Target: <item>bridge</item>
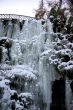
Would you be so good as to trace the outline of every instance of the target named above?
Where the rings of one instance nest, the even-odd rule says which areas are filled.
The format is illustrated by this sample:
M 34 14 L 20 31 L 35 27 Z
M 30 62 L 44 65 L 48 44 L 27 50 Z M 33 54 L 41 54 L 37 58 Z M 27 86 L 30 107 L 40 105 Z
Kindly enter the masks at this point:
M 35 18 L 33 17 L 23 15 L 13 14 L 0 14 L 0 19 L 13 19 L 24 20 L 28 19 L 31 20 Z

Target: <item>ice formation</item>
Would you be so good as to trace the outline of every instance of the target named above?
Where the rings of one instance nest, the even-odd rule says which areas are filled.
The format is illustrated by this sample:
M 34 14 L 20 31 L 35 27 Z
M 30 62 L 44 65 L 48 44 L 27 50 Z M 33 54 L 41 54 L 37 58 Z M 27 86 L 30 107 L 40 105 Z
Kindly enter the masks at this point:
M 19 25 L 23 22 L 21 21 L 12 19 L 12 20 L 5 21 L 0 20 L 0 38 L 2 51 L 3 57 L 0 64 L 0 83 L 1 95 L 2 95 L 0 103 L 1 109 L 2 110 L 15 110 L 15 108 L 19 110 L 50 110 L 50 105 L 52 101 L 51 98 L 52 93 L 51 90 L 52 82 L 56 79 L 60 78 L 60 77 L 52 64 L 50 64 L 50 60 L 49 60 L 52 53 L 53 47 L 52 40 L 53 42 L 53 37 L 52 23 L 48 20 L 42 20 L 28 19 L 24 20 L 23 26 L 22 24 L 21 26 Z M 12 45 L 9 44 L 12 43 Z

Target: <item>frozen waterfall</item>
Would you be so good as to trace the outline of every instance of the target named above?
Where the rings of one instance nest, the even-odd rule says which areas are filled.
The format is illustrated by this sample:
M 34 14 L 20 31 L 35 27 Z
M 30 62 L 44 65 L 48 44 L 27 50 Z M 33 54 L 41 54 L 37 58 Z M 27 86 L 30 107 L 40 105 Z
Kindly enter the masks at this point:
M 53 81 L 57 78 L 59 78 L 59 76 L 56 71 L 54 67 L 50 64 L 49 58 L 52 53 L 53 46 L 52 43 L 52 33 L 53 35 L 52 25 L 50 21 L 48 20 L 38 20 L 38 21 L 34 19 L 31 20 L 27 19 L 23 21 L 11 19 L 9 20 L 0 20 L 0 40 L 2 44 L 1 46 L 3 54 L 3 56 L 2 60 L 0 64 L 0 75 L 1 75 L 0 85 L 1 90 L 4 91 L 4 96 L 2 92 L 3 97 L 1 99 L 0 106 L 3 108 L 0 110 L 12 110 L 14 109 L 10 109 L 10 104 L 12 108 L 11 102 L 13 105 L 13 102 L 10 101 L 11 94 L 13 94 L 15 90 L 17 92 L 18 96 L 16 103 L 16 108 L 18 104 L 20 108 L 19 110 L 24 110 L 23 106 L 20 104 L 19 97 L 23 96 L 26 100 L 28 103 L 27 99 L 27 95 L 28 97 L 30 92 L 32 96 L 31 101 L 33 100 L 34 101 L 33 105 L 32 102 L 30 105 L 32 106 L 28 107 L 26 105 L 26 110 L 50 110 L 51 98 L 52 93 L 51 91 L 52 81 Z M 28 91 L 28 94 L 22 94 L 22 92 L 27 93 Z M 11 47 L 7 47 L 10 46 L 10 42 L 12 43 Z M 9 43 L 9 45 L 6 45 L 6 43 Z M 2 83 L 3 86 L 1 86 Z M 7 109 L 4 108 L 8 107 L 7 108 Z M 5 45 L 4 43 L 5 41 Z

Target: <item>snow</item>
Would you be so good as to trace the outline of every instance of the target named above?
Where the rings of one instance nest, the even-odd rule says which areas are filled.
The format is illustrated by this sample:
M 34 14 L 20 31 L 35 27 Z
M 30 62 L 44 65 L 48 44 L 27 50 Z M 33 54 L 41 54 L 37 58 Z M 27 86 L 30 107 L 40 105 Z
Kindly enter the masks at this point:
M 56 54 L 60 54 L 59 53 L 62 55 L 71 55 L 69 54 L 73 51 L 70 49 L 62 49 L 58 51 L 55 51 Z
M 16 109 L 18 110 L 22 110 L 24 108 L 21 104 L 20 106 L 20 103 L 17 102 L 16 105 Z
M 16 75 L 21 76 L 25 76 L 23 77 L 30 79 L 28 78 L 36 79 L 36 77 L 32 69 L 33 68 L 26 67 L 28 66 L 20 65 L 15 65 L 17 66 L 13 66 L 9 73 L 7 75 L 8 77 L 12 76 L 12 77 Z
M 73 70 L 73 65 L 68 65 L 69 66 L 65 67 L 65 70 Z
M 7 37 L 0 37 L 0 40 L 12 41 L 12 39 Z
M 0 37 L 0 40 L 7 40 L 9 38 L 5 37 Z
M 10 65 L 5 64 L 1 63 L 0 65 L 0 69 L 3 70 L 11 70 L 12 66 Z
M 18 96 L 23 98 L 26 97 L 26 98 L 29 97 L 32 99 L 32 94 L 27 92 L 23 93 L 22 93 Z
M 0 87 L 4 88 L 5 86 L 6 88 L 5 81 L 3 80 L 1 81 L 0 82 Z
M 0 66 L 1 69 L 0 74 L 3 74 L 8 77 L 13 77 L 17 75 L 20 76 L 24 76 L 26 78 L 31 79 L 31 78 L 35 80 L 37 79 L 36 75 L 36 71 L 35 71 L 30 67 L 27 65 L 19 65 L 13 66 L 9 66 L 6 64 L 2 64 L 4 65 L 0 65 L 1 67 Z
M 63 70 L 73 70 L 73 61 L 68 61 L 70 62 L 62 62 L 60 65 L 59 63 L 58 69 Z
M 6 79 L 2 79 L 0 82 L 0 87 L 5 88 L 6 88 L 6 84 L 7 86 L 10 82 L 10 81 Z
M 16 90 L 10 90 L 10 95 L 15 95 L 13 94 L 18 92 Z
M 48 49 L 50 50 L 44 50 L 46 51 L 42 52 L 41 56 L 44 56 L 49 54 L 52 50 L 53 49 Z

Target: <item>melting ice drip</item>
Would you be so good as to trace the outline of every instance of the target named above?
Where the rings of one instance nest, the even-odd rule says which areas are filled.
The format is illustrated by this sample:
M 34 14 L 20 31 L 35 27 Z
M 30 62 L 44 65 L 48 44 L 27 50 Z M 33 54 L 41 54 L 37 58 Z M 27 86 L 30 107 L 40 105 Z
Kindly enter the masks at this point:
M 6 51 L 4 49 L 4 52 L 3 61 L 1 65 L 4 65 L 4 67 L 1 66 L 1 73 L 4 74 L 5 76 L 6 77 L 11 78 L 15 77 L 18 78 L 16 82 L 20 81 L 20 83 L 26 82 L 24 85 L 24 89 L 21 91 L 28 92 L 32 92 L 30 93 L 35 95 L 33 95 L 35 99 L 34 100 L 36 106 L 37 104 L 37 107 L 32 107 L 28 109 L 33 110 L 48 110 L 50 109 L 51 97 L 51 81 L 54 80 L 56 74 L 54 74 L 53 69 L 52 71 L 51 66 L 49 62 L 49 58 L 51 54 L 52 48 L 53 48 L 52 45 L 51 40 L 52 42 L 52 37 L 51 33 L 53 32 L 52 29 L 52 25 L 48 19 L 48 21 L 44 21 L 40 20 L 38 21 L 33 19 L 33 20 L 26 19 L 28 20 L 24 21 L 24 24 L 21 30 L 19 25 L 20 21 L 18 21 L 13 25 L 11 21 L 9 21 L 7 26 L 5 28 L 1 20 L 0 21 L 0 33 L 1 39 L 6 36 L 8 40 L 9 38 L 12 42 L 11 53 L 10 52 L 12 65 L 6 64 L 5 63 L 6 58 L 7 56 L 5 55 Z M 5 79 L 3 75 L 1 78 L 4 84 L 3 85 L 5 88 L 5 94 L 10 96 L 10 92 L 12 92 L 7 84 L 5 87 L 5 80 Z M 6 98 L 8 98 L 4 96 L 2 100 L 5 101 Z M 17 89 L 18 93 L 20 93 L 20 89 L 21 88 Z M 4 109 L 6 106 L 1 109 L 4 110 Z M 29 79 L 33 80 L 31 81 L 31 83 Z M 8 107 L 7 110 L 10 110 Z M 5 35 L 5 31 L 7 32 Z M 29 84 L 28 82 L 27 80 L 29 80 Z M 7 100 L 8 101 L 9 97 Z M 22 80 L 23 78 L 23 82 Z M 0 83 L 2 83 L 1 81 Z

